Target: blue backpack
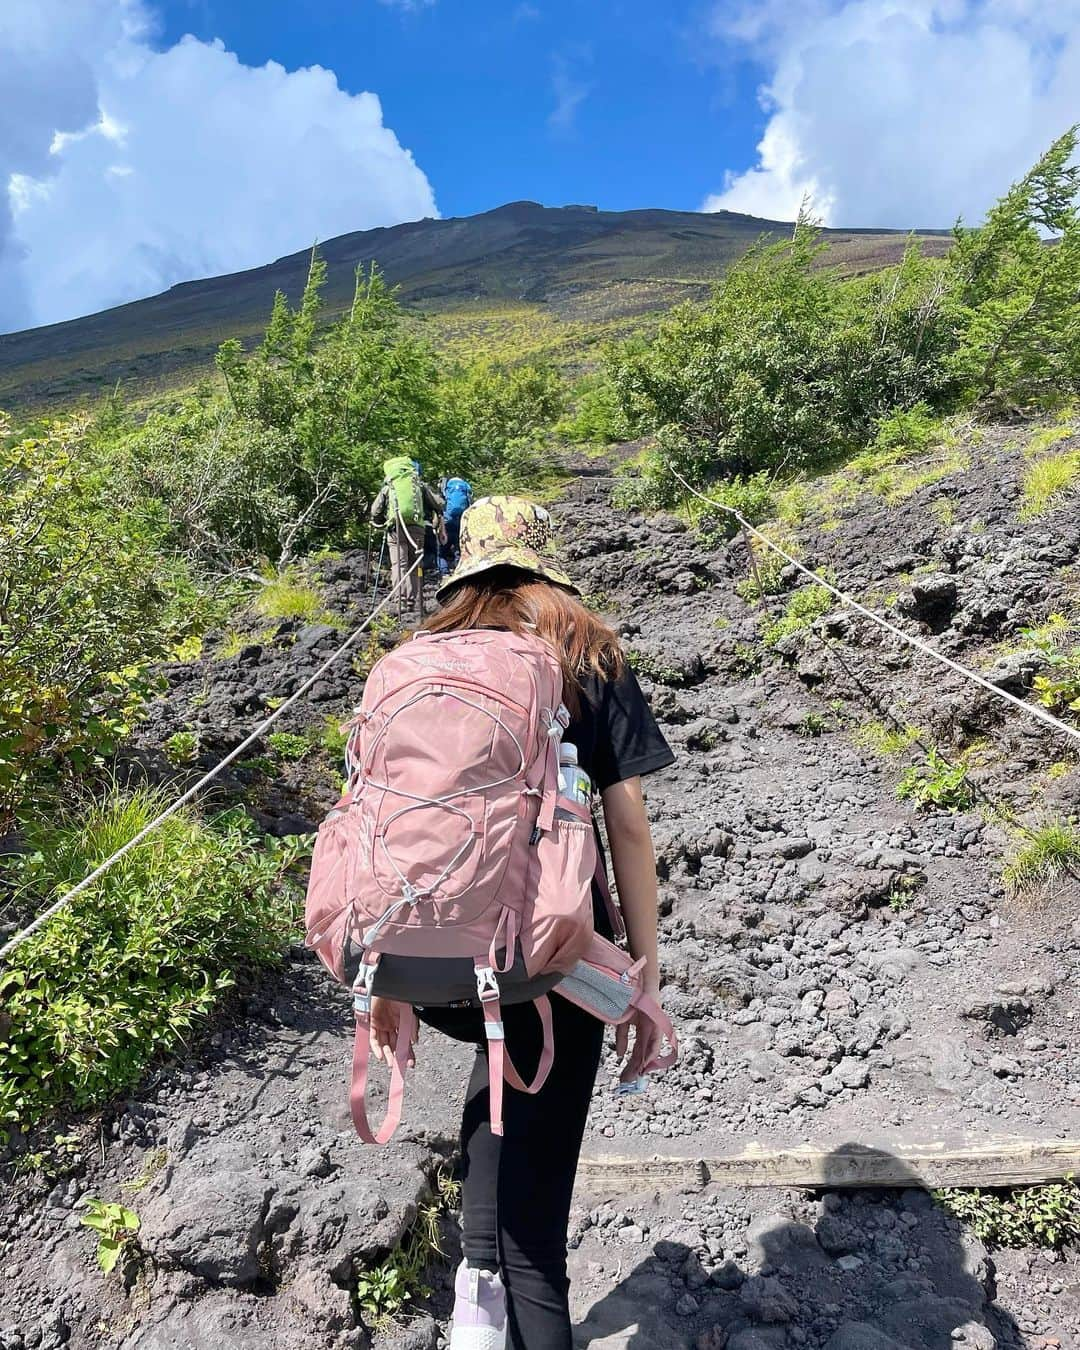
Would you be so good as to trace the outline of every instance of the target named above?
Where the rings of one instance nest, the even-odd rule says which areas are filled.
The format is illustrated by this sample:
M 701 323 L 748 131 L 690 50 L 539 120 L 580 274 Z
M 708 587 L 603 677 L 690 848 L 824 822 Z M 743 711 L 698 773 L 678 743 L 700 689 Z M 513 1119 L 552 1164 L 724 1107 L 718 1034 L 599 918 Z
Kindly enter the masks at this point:
M 472 503 L 472 489 L 467 480 L 459 477 L 452 477 L 447 480 L 445 487 L 445 506 L 444 517 L 449 520 L 457 520 Z

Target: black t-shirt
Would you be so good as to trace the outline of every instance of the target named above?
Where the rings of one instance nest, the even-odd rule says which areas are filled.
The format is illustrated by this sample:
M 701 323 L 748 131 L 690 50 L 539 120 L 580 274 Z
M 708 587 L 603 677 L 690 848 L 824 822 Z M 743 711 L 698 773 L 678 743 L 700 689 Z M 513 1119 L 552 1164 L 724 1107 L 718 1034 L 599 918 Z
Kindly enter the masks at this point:
M 577 746 L 580 767 L 589 775 L 596 790 L 602 792 L 616 783 L 666 767 L 674 762 L 674 755 L 659 728 L 633 671 L 627 665 L 617 680 L 605 680 L 593 674 L 583 678 L 579 712 L 572 719 L 563 739 Z
M 616 680 L 605 680 L 595 675 L 585 676 L 581 682 L 580 709 L 566 730 L 564 740 L 577 746 L 579 766 L 589 775 L 597 792 L 602 792 L 614 784 L 658 770 L 673 763 L 675 757 L 659 728 L 633 671 L 627 665 Z M 594 922 L 597 931 L 609 939 L 613 936 L 611 923 L 603 897 L 594 883 L 593 894 Z M 602 850 L 602 842 L 597 829 L 597 846 Z

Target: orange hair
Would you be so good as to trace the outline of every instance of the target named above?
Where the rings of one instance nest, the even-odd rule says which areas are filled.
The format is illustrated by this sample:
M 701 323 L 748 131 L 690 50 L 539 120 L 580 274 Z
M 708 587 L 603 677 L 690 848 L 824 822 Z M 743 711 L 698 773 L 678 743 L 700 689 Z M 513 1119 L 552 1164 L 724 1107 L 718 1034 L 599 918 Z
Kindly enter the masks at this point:
M 624 658 L 616 633 L 568 590 L 515 567 L 500 566 L 459 582 L 440 609 L 423 624 L 424 631 L 441 632 L 489 627 L 506 629 L 515 633 L 536 635 L 547 641 L 559 656 L 563 671 L 566 701 L 573 713 L 580 708 L 581 677 L 591 673 L 603 679 L 616 679 L 624 668 Z

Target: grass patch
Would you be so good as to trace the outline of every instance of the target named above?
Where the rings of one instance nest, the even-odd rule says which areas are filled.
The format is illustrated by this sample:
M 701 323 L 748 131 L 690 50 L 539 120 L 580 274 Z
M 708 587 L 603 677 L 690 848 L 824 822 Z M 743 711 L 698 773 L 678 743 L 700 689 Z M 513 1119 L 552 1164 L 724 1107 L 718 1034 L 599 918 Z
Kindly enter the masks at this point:
M 274 640 L 276 636 L 276 628 L 265 628 L 257 631 L 230 629 L 223 634 L 214 652 L 218 659 L 231 659 L 237 657 L 247 647 L 253 645 L 264 645 Z
M 1040 517 L 1059 504 L 1080 485 L 1080 450 L 1046 456 L 1032 463 L 1025 472 L 1022 487 L 1021 520 L 1032 520 Z
M 299 893 L 290 876 L 300 851 L 296 841 L 264 840 L 240 810 L 204 820 L 189 810 L 178 812 L 14 953 L 0 978 L 0 1139 L 13 1126 L 26 1126 L 61 1107 L 97 1106 L 136 1083 L 156 1057 L 177 1047 L 247 970 L 277 962 L 297 923 Z M 165 802 L 159 794 L 142 790 L 129 796 L 119 794 L 56 823 L 37 821 L 26 829 L 29 852 L 6 862 L 5 881 L 37 910 L 84 876 L 156 816 Z
M 327 609 L 320 593 L 311 585 L 301 581 L 292 573 L 285 573 L 267 581 L 253 598 L 252 609 L 262 617 L 282 620 L 297 619 L 310 623 L 317 622 L 335 623 L 335 616 Z
M 832 594 L 825 586 L 815 583 L 801 588 L 790 597 L 783 613 L 779 618 L 768 620 L 762 626 L 763 642 L 770 647 L 774 647 L 784 638 L 809 628 L 811 624 L 835 607 L 836 602 Z
M 1035 459 L 1045 454 L 1061 442 L 1076 434 L 1076 427 L 1070 422 L 1062 422 L 1053 426 L 1040 428 L 1029 437 L 1023 448 L 1023 454 L 1026 459 Z
M 1014 893 L 1022 893 L 1043 886 L 1052 886 L 1067 876 L 1080 877 L 1080 828 L 1069 822 L 1058 820 L 1047 823 L 1030 833 L 1018 837 L 1014 849 L 1003 868 L 1002 879 Z
M 1032 1246 L 1054 1249 L 1077 1245 L 1080 1240 L 1080 1187 L 1071 1175 L 1061 1182 L 1009 1190 L 949 1189 L 932 1192 L 936 1202 L 990 1248 L 1022 1248 Z
M 923 733 L 919 727 L 909 724 L 903 727 L 891 727 L 880 721 L 873 720 L 865 723 L 854 731 L 853 739 L 859 747 L 885 757 L 891 757 L 901 754 L 922 737 Z
M 930 513 L 937 522 L 947 528 L 952 526 L 957 518 L 954 504 L 946 498 L 939 498 L 930 504 Z

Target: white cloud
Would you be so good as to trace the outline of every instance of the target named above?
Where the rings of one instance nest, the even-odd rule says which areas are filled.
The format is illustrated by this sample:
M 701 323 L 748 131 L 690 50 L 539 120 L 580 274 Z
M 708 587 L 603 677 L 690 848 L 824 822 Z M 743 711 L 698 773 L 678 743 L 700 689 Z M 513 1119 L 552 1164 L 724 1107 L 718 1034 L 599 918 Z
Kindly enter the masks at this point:
M 745 172 L 726 175 L 722 190 L 706 198 L 703 210 L 728 209 L 789 220 L 806 194 L 827 223 L 872 226 L 950 226 L 959 214 L 972 221 L 1080 115 L 1080 0 L 823 0 L 763 0 L 733 8 L 729 0 L 714 11 L 712 32 L 727 44 L 766 63 L 772 75 L 761 96 L 768 118 L 755 165 Z
M 580 107 L 590 93 L 590 86 L 577 75 L 569 57 L 558 53 L 553 59 L 553 69 L 551 86 L 554 99 L 554 106 L 548 117 L 548 125 L 554 131 L 566 133 L 572 130 Z
M 7 64 L 0 88 L 0 331 L 56 321 L 147 295 L 185 279 L 253 266 L 337 234 L 437 214 L 429 181 L 383 121 L 380 101 L 373 93 L 347 94 L 330 71 L 317 67 L 288 71 L 274 61 L 257 68 L 245 66 L 221 44 L 187 37 L 165 51 L 151 46 L 152 14 L 141 0 L 7 0 L 0 8 L 0 48 Z

